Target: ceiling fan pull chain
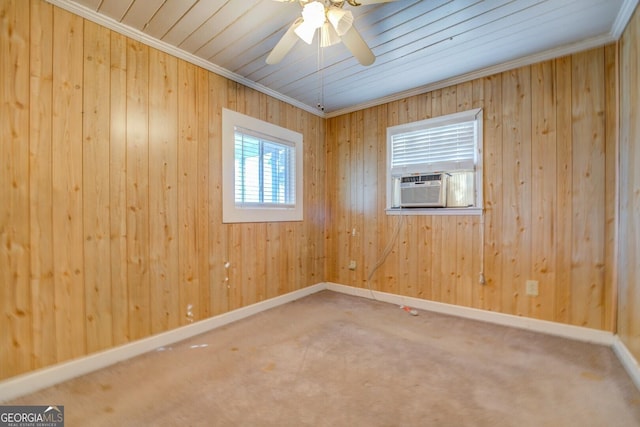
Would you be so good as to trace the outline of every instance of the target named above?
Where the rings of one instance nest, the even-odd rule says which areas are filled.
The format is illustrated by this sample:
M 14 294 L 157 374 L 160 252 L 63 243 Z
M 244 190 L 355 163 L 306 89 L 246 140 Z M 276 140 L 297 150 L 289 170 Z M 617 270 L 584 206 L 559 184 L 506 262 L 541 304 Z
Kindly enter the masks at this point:
M 323 58 L 323 51 L 320 39 L 318 39 L 317 46 L 317 67 L 318 89 L 318 97 L 317 108 L 324 112 L 324 81 Z

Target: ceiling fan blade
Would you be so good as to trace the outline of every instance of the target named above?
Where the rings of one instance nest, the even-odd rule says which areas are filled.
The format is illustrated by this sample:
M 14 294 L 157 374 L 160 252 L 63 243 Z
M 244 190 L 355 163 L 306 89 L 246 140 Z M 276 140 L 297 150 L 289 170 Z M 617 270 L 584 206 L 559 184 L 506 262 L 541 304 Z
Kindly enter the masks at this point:
M 293 47 L 297 41 L 298 37 L 295 32 L 295 29 L 302 23 L 302 19 L 298 18 L 288 29 L 282 37 L 274 47 L 266 59 L 266 63 L 271 65 L 279 63 Z
M 353 55 L 362 65 L 367 66 L 373 64 L 375 57 L 370 49 L 360 35 L 353 25 L 342 37 L 342 41 Z

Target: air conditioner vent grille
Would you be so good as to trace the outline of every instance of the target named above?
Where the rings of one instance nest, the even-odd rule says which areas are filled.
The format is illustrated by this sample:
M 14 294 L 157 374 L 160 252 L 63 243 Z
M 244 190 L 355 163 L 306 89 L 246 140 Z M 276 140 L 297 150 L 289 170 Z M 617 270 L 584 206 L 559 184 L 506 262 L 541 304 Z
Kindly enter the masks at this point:
M 446 198 L 447 194 L 446 187 L 447 182 L 446 175 L 439 173 L 434 174 L 419 174 L 403 176 L 401 180 L 401 207 L 442 207 L 446 206 Z

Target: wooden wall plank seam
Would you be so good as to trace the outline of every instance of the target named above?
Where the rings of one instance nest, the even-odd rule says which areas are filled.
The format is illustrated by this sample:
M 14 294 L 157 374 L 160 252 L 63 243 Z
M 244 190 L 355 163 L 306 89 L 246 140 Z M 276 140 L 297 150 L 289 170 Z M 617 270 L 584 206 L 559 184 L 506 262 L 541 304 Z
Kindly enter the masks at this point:
M 52 148 L 53 220 L 54 274 L 57 350 L 57 361 L 64 361 L 86 354 L 85 293 L 83 255 L 83 167 L 82 113 L 83 107 L 83 32 L 84 22 L 81 18 L 56 8 L 53 15 L 53 85 Z
M 0 314 L 2 318 L 0 344 L 0 375 L 7 375 L 15 372 L 22 373 L 32 369 L 34 361 L 32 354 L 34 346 L 32 331 L 32 306 L 30 280 L 30 231 L 29 208 L 34 204 L 30 199 L 30 181 L 28 176 L 30 163 L 29 153 L 30 85 L 30 15 L 29 4 L 21 5 L 14 2 L 0 3 L 0 49 L 3 53 L 0 57 L 0 116 L 3 121 L 0 131 L 0 157 L 5 162 L 0 170 L 0 281 Z
M 84 66 L 83 115 L 82 130 L 83 134 L 82 169 L 84 246 L 85 296 L 86 300 L 87 352 L 93 352 L 113 347 L 111 277 L 111 263 L 104 261 L 110 258 L 110 240 L 109 183 L 110 93 L 109 81 L 110 69 L 110 33 L 107 29 L 86 21 L 84 40 Z
M 30 220 L 31 270 L 31 301 L 33 348 L 33 362 L 32 369 L 50 365 L 56 362 L 56 329 L 54 304 L 55 298 L 53 276 L 53 249 L 52 236 L 53 232 L 52 167 L 52 127 L 53 41 L 51 36 L 53 21 L 53 7 L 43 2 L 30 2 L 30 99 L 29 136 L 30 164 L 29 191 L 30 205 L 29 216 Z

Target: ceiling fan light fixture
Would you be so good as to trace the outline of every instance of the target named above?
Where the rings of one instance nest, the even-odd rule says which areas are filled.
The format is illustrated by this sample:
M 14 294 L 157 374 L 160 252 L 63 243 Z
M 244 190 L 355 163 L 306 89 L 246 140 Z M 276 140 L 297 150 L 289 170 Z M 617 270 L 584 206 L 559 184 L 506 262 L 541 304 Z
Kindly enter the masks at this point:
M 327 18 L 339 36 L 344 35 L 352 26 L 354 20 L 353 15 L 351 11 L 331 6 L 327 12 Z
M 317 1 L 313 1 L 304 5 L 302 13 L 303 18 L 305 24 L 307 24 L 315 29 L 320 28 L 324 24 L 326 20 L 325 11 L 325 6 L 321 2 Z
M 355 18 L 349 10 L 343 10 L 343 5 L 347 3 L 353 6 L 359 6 L 363 4 L 383 3 L 392 2 L 397 0 L 275 0 L 285 2 L 299 2 L 302 7 L 302 16 L 295 20 L 265 59 L 267 64 L 277 64 L 292 49 L 298 37 L 311 46 L 316 30 L 320 29 L 318 47 L 327 47 L 342 42 L 355 58 L 364 66 L 371 65 L 375 60 L 375 56 L 367 44 L 362 38 L 353 24 Z
M 326 47 L 331 46 L 340 42 L 341 42 L 340 37 L 336 31 L 333 26 L 326 22 L 321 28 L 321 47 Z
M 322 27 L 326 21 L 325 10 L 324 5 L 318 1 L 314 1 L 304 5 L 302 13 L 302 23 L 295 28 L 295 32 L 306 44 L 311 44 L 315 33 L 317 29 Z

